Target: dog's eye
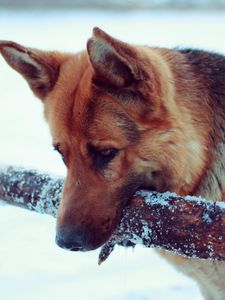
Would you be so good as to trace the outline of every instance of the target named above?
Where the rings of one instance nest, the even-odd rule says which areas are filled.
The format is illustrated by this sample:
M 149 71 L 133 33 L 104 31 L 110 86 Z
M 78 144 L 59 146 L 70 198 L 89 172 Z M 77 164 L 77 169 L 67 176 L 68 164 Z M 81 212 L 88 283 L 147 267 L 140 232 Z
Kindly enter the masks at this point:
M 113 148 L 106 148 L 108 149 L 104 149 L 97 151 L 98 155 L 103 157 L 106 158 L 114 158 L 114 157 L 118 151 L 117 149 Z
M 54 151 L 56 151 L 60 154 L 63 161 L 66 166 L 66 161 L 64 156 L 60 148 L 61 144 L 60 146 L 60 143 L 55 144 L 53 145 Z
M 93 162 L 93 166 L 98 170 L 104 168 L 108 163 L 114 159 L 117 154 L 118 154 L 119 150 L 115 148 L 108 148 L 98 149 L 91 145 L 88 145 L 88 151 L 92 158 Z
M 94 164 L 97 169 L 100 169 L 107 165 L 108 163 L 114 159 L 117 154 L 119 150 L 115 148 L 107 148 L 105 149 L 97 150 L 95 156 Z

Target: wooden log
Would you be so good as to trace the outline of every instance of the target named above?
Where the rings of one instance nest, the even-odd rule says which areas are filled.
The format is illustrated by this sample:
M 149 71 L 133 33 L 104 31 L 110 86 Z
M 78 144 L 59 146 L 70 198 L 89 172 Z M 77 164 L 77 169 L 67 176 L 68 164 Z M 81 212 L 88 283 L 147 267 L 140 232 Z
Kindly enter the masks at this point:
M 144 191 L 140 191 L 131 201 L 129 207 L 125 208 L 123 214 L 120 224 L 110 239 L 102 248 L 99 257 L 99 263 L 103 263 L 113 250 L 116 244 L 121 244 L 125 246 L 130 243 L 137 244 L 142 244 L 147 247 L 158 247 L 190 258 L 211 259 L 225 261 L 225 203 L 209 201 L 195 197 L 180 197 L 172 193 L 166 193 L 162 194 L 154 192 Z
M 131 200 L 128 206 L 124 209 L 122 218 L 117 228 L 108 242 L 102 248 L 99 257 L 99 263 L 102 263 L 109 255 L 117 243 L 124 246 L 141 244 L 147 247 L 157 247 L 189 257 L 193 258 L 221 260 L 225 261 L 225 203 L 209 201 L 195 197 L 181 197 L 171 193 L 166 193 L 162 194 L 148 191 L 139 191 Z M 0 166 L 0 199 L 10 204 L 23 207 L 38 212 L 56 216 L 62 189 L 63 179 L 40 173 L 34 170 L 29 170 L 14 167 Z
M 0 199 L 8 203 L 13 205 L 18 206 L 41 213 L 51 215 L 56 217 L 58 207 L 61 195 L 63 183 L 63 178 L 52 176 L 39 172 L 36 170 L 28 170 L 24 168 L 8 166 L 4 165 L 0 165 Z

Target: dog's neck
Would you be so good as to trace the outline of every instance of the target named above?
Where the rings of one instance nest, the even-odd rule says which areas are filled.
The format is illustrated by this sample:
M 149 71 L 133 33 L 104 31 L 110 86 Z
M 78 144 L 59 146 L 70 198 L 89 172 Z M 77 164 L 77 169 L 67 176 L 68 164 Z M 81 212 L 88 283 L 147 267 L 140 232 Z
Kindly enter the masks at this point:
M 172 52 L 166 52 L 166 50 L 161 50 L 165 58 L 169 61 L 174 78 L 174 82 L 176 87 L 176 94 L 175 99 L 181 113 L 180 118 L 177 114 L 176 118 L 181 120 L 184 136 L 188 137 L 189 141 L 187 144 L 190 150 L 193 148 L 194 152 L 190 151 L 190 163 L 194 159 L 199 160 L 202 151 L 204 159 L 202 163 L 202 175 L 199 176 L 200 180 L 196 182 L 196 186 L 192 193 L 203 196 L 206 198 L 214 200 L 221 200 L 223 196 L 225 177 L 225 166 L 223 162 L 225 161 L 225 131 L 224 127 L 225 111 L 225 103 L 224 99 L 225 81 L 221 76 L 221 69 L 225 68 L 225 58 L 219 55 L 197 50 L 191 50 L 175 51 L 176 55 L 174 57 Z M 196 150 L 200 151 L 197 156 Z

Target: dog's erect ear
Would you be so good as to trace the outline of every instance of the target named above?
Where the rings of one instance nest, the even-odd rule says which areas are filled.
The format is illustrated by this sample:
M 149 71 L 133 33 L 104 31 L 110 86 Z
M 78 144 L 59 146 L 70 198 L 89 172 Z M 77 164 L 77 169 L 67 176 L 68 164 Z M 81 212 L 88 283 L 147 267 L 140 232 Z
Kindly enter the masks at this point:
M 16 43 L 8 41 L 0 41 L 0 52 L 10 66 L 22 75 L 27 81 L 32 90 L 36 96 L 43 100 L 44 100 L 53 87 L 56 82 L 58 76 L 60 64 L 60 55 L 54 52 L 47 52 L 41 51 L 34 49 L 26 48 Z
M 135 81 L 146 80 L 148 79 L 148 75 L 142 66 L 142 62 L 140 58 L 139 54 L 135 47 L 125 43 L 113 38 L 100 29 L 98 28 L 93 28 L 93 36 L 88 40 L 87 47 L 88 52 L 90 60 L 95 72 L 94 82 L 98 85 L 117 87 L 125 87 L 131 85 Z

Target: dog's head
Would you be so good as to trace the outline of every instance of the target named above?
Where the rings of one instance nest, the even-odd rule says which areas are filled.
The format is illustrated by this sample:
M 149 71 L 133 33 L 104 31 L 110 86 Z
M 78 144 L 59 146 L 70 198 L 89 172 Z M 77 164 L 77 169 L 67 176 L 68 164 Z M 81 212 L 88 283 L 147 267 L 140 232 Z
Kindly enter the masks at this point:
M 174 102 L 175 92 L 172 73 L 157 49 L 133 46 L 114 39 L 96 27 L 93 36 L 87 43 L 87 50 L 77 54 L 67 54 L 56 52 L 44 52 L 34 49 L 26 48 L 15 43 L 4 41 L 0 43 L 0 52 L 9 64 L 24 76 L 34 93 L 43 101 L 46 119 L 50 127 L 54 147 L 61 155 L 68 170 L 64 185 L 63 194 L 58 213 L 56 241 L 59 245 L 70 250 L 89 250 L 97 248 L 107 240 L 118 222 L 123 208 L 138 189 L 145 188 L 161 191 L 171 190 L 183 193 L 193 181 L 201 162 L 192 157 L 190 153 L 201 151 L 199 145 L 192 143 L 187 146 L 187 138 L 183 124 L 178 116 L 180 112 Z

